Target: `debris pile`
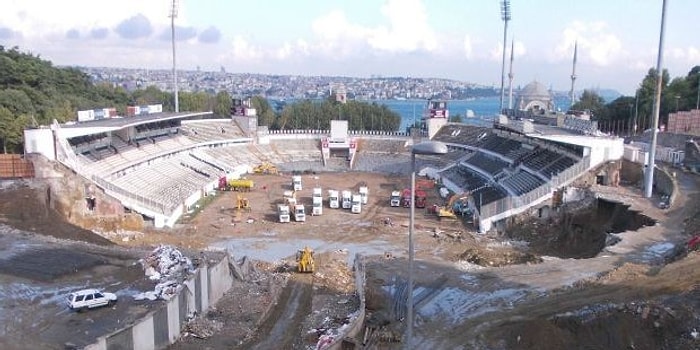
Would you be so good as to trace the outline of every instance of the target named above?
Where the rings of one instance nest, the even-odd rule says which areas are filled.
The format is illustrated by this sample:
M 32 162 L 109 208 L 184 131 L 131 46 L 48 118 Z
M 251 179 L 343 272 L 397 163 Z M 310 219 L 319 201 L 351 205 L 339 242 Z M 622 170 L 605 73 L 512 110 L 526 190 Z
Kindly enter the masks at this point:
M 178 249 L 171 246 L 162 245 L 154 249 L 149 256 L 139 261 L 142 265 L 146 275 L 150 280 L 159 282 L 152 291 L 141 293 L 134 296 L 134 300 L 155 300 L 159 299 L 168 300 L 182 289 L 183 283 L 187 276 L 195 270 L 191 260 L 182 254 Z
M 347 328 L 352 324 L 359 314 L 359 310 L 342 319 L 336 319 L 332 320 L 329 318 L 324 319 L 324 325 L 329 325 L 327 326 L 311 329 L 309 333 L 315 333 L 318 337 L 315 349 L 320 350 L 328 348 L 337 338 L 343 336 L 345 333 Z

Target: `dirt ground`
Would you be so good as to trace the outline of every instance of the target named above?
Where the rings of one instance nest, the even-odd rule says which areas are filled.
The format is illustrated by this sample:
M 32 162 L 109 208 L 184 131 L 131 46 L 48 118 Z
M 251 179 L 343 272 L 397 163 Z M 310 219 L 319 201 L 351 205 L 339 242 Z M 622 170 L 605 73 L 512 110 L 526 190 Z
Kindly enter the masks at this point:
M 679 174 L 683 192 L 671 210 L 660 210 L 634 188 L 598 188 L 609 199 L 622 201 L 659 224 L 640 227 L 639 231 L 607 235 L 591 235 L 592 227 L 615 224 L 610 217 L 592 217 L 577 212 L 560 220 L 575 232 L 561 230 L 561 221 L 537 221 L 500 234 L 477 235 L 469 224 L 459 220 L 439 220 L 432 214 L 416 209 L 416 325 L 413 348 L 460 349 L 692 349 L 700 348 L 699 275 L 696 268 L 700 254 L 677 255 L 684 241 L 700 229 L 700 198 L 696 192 L 700 181 L 691 175 Z M 323 333 L 340 326 L 357 307 L 350 264 L 358 252 L 367 256 L 368 329 L 355 342 L 368 344 L 366 348 L 399 349 L 404 331 L 400 293 L 406 279 L 408 209 L 388 207 L 389 192 L 408 186 L 408 178 L 366 173 L 324 173 L 303 175 L 304 189 L 297 196 L 307 207 L 306 223 L 276 223 L 275 207 L 290 186 L 290 176 L 252 175 L 257 188 L 247 193 L 227 192 L 211 197 L 173 229 L 103 233 L 109 240 L 67 224 L 45 207 L 45 194 L 26 188 L 0 191 L 0 222 L 23 231 L 4 236 L 9 240 L 27 230 L 58 239 L 88 241 L 94 246 L 116 246 L 133 255 L 119 253 L 132 259 L 158 244 L 171 244 L 193 252 L 201 250 L 226 250 L 238 259 L 252 259 L 255 271 L 244 281 L 238 281 L 217 305 L 192 323 L 184 337 L 171 349 L 313 349 Z M 312 186 L 327 189 L 355 189 L 363 182 L 370 188 L 370 202 L 359 215 L 325 206 L 322 216 L 310 216 Z M 317 271 L 314 275 L 293 273 L 295 252 L 307 244 L 316 250 Z M 244 195 L 252 205 L 249 212 L 234 209 L 237 195 Z M 104 260 L 124 265 L 102 256 L 87 254 L 85 265 Z M 434 190 L 430 189 L 428 203 L 444 203 Z M 64 272 L 58 271 L 54 274 L 35 279 L 58 279 Z M 668 242 L 672 247 L 659 253 L 656 248 Z M 0 264 L 0 276 L 11 273 Z M 138 284 L 140 277 L 133 273 L 131 283 Z M 620 240 L 611 246 L 609 236 Z M 107 316 L 108 309 L 93 317 Z

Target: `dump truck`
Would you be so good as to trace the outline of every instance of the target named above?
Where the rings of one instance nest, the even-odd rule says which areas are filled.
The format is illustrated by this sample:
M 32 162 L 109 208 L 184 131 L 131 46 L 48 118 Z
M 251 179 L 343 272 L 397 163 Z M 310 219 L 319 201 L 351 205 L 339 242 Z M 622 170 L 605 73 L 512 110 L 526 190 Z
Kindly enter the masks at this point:
M 361 213 L 362 201 L 361 195 L 357 194 L 353 194 L 355 195 L 352 195 L 351 206 L 351 212 L 357 214 Z
M 283 204 L 279 204 L 278 206 L 278 210 L 279 222 L 282 223 L 286 223 L 290 222 L 290 207 L 287 205 Z
M 236 191 L 249 191 L 254 188 L 254 184 L 253 180 L 247 179 L 228 179 L 228 181 L 226 177 L 221 177 L 219 180 L 219 190 Z
M 364 206 L 365 205 L 368 203 L 368 187 L 366 186 L 360 186 L 358 191 L 361 198 L 361 202 Z
M 301 273 L 313 273 L 315 269 L 314 254 L 313 250 L 307 246 L 303 249 L 298 251 L 296 255 L 296 261 L 298 265 L 297 271 Z
M 302 180 L 301 176 L 297 175 L 296 175 L 292 177 L 292 187 L 294 191 L 298 191 L 302 190 Z
M 401 193 L 401 204 L 403 207 L 410 208 L 411 206 L 411 202 L 412 198 L 415 199 L 415 208 L 425 208 L 426 202 L 426 194 L 424 190 L 417 189 L 414 196 L 412 196 L 411 189 L 404 189 Z
M 329 190 L 328 193 L 328 197 L 329 207 L 332 208 L 339 208 L 339 192 L 336 190 Z
M 294 210 L 293 212 L 294 220 L 297 222 L 305 222 L 306 217 L 305 216 L 305 208 L 303 204 L 297 204 L 293 206 Z
M 342 208 L 345 209 L 351 209 L 352 203 L 352 192 L 347 190 L 343 190 L 345 191 L 342 191 Z
M 393 207 L 397 207 L 401 206 L 401 192 L 397 190 L 391 192 L 390 201 L 390 206 Z

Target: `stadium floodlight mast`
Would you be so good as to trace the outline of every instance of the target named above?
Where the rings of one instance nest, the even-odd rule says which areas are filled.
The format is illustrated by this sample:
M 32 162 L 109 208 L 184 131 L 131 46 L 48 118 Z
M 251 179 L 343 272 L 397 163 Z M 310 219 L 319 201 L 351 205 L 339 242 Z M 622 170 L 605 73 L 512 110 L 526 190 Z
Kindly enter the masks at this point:
M 178 0 L 172 0 L 170 15 L 171 21 L 171 37 L 172 47 L 173 77 L 174 97 L 174 101 L 175 113 L 179 112 L 178 82 L 176 64 L 176 56 L 175 33 L 175 18 L 177 17 L 178 5 Z
M 511 19 L 510 0 L 501 0 L 501 17 L 504 22 L 503 43 L 502 64 L 501 85 L 501 89 L 500 106 L 499 115 L 503 112 L 504 107 L 505 91 L 505 67 L 506 53 L 507 31 L 508 23 Z
M 651 143 L 645 175 L 645 179 L 644 196 L 649 199 L 652 195 L 652 191 L 655 165 L 655 157 L 659 119 L 662 83 L 662 76 L 663 48 L 665 28 L 666 0 L 663 0 L 662 7 L 660 35 L 657 59 L 657 78 L 655 92 L 653 115 L 651 130 L 652 134 Z
M 406 317 L 407 327 L 405 349 L 412 349 L 413 319 L 413 286 L 414 244 L 413 240 L 415 221 L 415 199 L 416 185 L 415 181 L 416 171 L 416 155 L 442 155 L 448 152 L 447 144 L 437 141 L 426 141 L 413 145 L 411 152 L 411 162 L 412 166 L 411 175 L 411 197 L 409 232 L 409 243 L 408 278 L 407 313 Z

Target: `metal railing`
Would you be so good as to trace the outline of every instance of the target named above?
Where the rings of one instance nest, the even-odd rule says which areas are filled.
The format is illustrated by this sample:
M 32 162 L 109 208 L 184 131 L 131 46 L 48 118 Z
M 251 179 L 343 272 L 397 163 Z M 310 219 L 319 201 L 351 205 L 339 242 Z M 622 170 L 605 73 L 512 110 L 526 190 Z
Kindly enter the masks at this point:
M 480 220 L 489 220 L 508 211 L 514 210 L 516 211 L 521 208 L 525 208 L 531 203 L 533 203 L 546 196 L 550 195 L 555 189 L 567 184 L 587 171 L 590 165 L 590 157 L 587 156 L 579 162 L 551 178 L 548 182 L 524 194 L 514 197 L 507 197 L 482 205 L 479 214 Z

